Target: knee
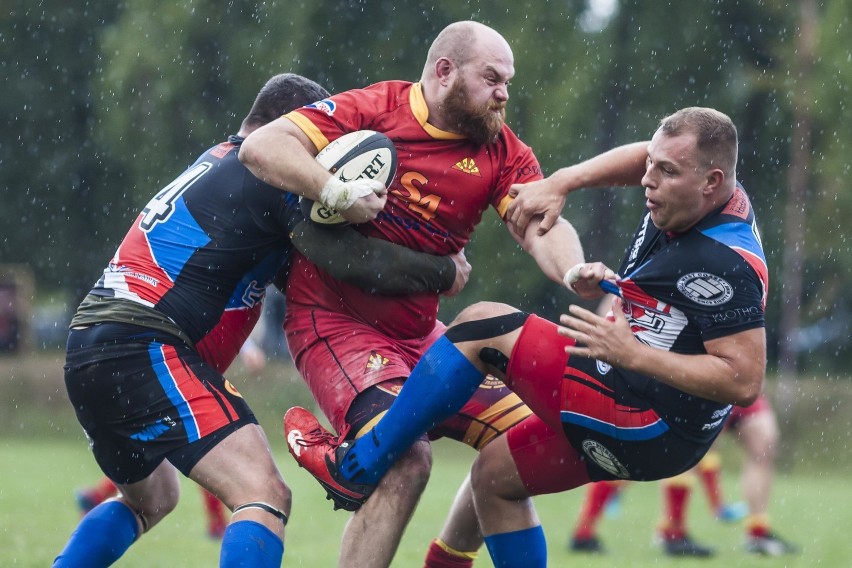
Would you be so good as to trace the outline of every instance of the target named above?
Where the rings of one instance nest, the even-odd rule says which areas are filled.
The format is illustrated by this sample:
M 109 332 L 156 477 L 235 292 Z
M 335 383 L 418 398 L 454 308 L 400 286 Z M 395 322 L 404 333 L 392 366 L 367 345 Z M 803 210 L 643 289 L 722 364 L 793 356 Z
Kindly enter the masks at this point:
M 175 509 L 179 501 L 180 495 L 180 485 L 178 479 L 175 477 L 173 482 L 169 482 L 161 484 L 151 493 L 143 499 L 130 500 L 125 496 L 123 499 L 128 506 L 135 511 L 137 515 L 143 518 L 142 522 L 144 530 L 148 530 L 157 524 Z
M 432 463 L 431 445 L 425 441 L 418 441 L 404 454 L 388 472 L 383 480 L 383 484 L 387 483 L 394 484 L 399 488 L 411 492 L 422 493 L 425 488 L 430 476 Z
M 471 474 L 471 486 L 478 502 L 489 495 L 500 499 L 521 500 L 530 496 L 529 492 L 523 484 L 510 454 L 499 446 L 500 437 L 481 450 L 472 467 Z
M 261 489 L 263 496 L 260 500 L 266 502 L 289 516 L 292 504 L 292 492 L 279 473 L 268 478 L 267 483 L 263 484 Z
M 462 310 L 454 320 L 451 325 L 455 325 L 469 321 L 473 321 L 480 320 L 511 313 L 519 311 L 517 309 L 507 304 L 495 302 L 482 301 L 474 304 Z

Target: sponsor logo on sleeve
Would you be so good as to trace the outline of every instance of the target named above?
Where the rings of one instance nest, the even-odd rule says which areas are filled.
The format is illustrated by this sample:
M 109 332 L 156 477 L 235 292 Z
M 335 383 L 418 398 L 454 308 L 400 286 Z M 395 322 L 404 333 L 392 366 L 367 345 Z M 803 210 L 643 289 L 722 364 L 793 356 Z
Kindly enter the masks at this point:
M 729 301 L 733 296 L 733 288 L 727 281 L 720 277 L 715 275 L 703 272 L 695 272 L 683 276 L 677 282 L 677 288 L 685 297 L 698 304 L 706 306 L 715 306 L 723 304 Z
M 325 99 L 320 101 L 306 105 L 306 108 L 313 108 L 322 111 L 330 117 L 335 113 L 336 105 L 331 99 Z

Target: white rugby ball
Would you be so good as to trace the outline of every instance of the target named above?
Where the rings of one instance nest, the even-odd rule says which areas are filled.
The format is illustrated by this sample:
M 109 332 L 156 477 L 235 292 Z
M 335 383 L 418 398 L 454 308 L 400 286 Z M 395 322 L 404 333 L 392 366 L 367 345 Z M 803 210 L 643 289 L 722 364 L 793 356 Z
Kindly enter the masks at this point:
M 316 156 L 316 160 L 340 180 L 345 182 L 364 178 L 375 179 L 388 186 L 394 178 L 397 166 L 397 154 L 394 144 L 385 134 L 370 130 L 360 130 L 343 135 L 329 144 Z M 305 197 L 300 197 L 300 206 L 304 215 L 313 222 L 328 225 L 338 225 L 348 223 L 337 211 Z

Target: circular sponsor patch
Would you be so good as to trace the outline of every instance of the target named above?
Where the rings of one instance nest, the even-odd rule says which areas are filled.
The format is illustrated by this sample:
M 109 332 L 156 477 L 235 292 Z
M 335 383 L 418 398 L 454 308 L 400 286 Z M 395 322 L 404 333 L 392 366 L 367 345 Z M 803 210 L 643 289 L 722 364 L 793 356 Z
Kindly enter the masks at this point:
M 607 374 L 611 369 L 611 365 L 605 362 L 596 359 L 596 367 L 599 373 L 603 375 Z
M 236 388 L 229 380 L 225 379 L 224 383 L 225 385 L 226 390 L 231 394 L 238 397 L 242 398 L 241 394 L 239 392 Z
M 686 297 L 696 303 L 706 306 L 715 306 L 723 304 L 729 301 L 733 296 L 733 288 L 727 281 L 720 277 L 715 275 L 703 272 L 696 272 L 682 276 L 677 282 L 677 289 Z
M 583 450 L 589 458 L 601 468 L 618 478 L 625 479 L 629 479 L 630 475 L 628 471 L 610 451 L 604 446 L 595 440 L 587 439 L 582 442 L 582 446 Z

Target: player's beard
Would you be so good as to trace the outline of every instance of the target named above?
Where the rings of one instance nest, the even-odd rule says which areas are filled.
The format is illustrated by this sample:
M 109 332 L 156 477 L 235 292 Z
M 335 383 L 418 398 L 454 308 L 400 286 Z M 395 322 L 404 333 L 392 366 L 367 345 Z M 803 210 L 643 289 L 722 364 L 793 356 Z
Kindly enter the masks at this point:
M 466 85 L 462 78 L 458 78 L 450 89 L 444 102 L 443 109 L 447 122 L 459 133 L 479 145 L 484 145 L 494 142 L 500 133 L 505 120 L 505 104 L 491 99 L 483 105 L 475 105 L 470 103 Z

